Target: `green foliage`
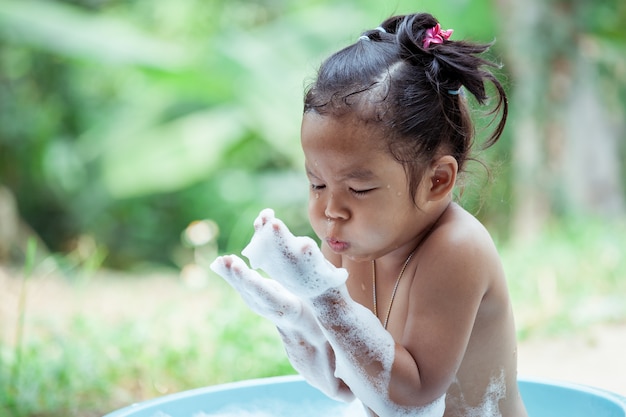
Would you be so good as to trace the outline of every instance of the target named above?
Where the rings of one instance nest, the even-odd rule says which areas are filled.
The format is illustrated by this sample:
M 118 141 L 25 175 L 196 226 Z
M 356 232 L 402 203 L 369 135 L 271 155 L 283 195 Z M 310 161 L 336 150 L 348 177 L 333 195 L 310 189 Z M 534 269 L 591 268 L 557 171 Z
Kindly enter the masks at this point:
M 322 58 L 393 13 L 415 12 L 415 3 L 401 0 L 392 5 L 378 2 L 273 2 L 176 0 L 119 2 L 8 0 L 0 4 L 0 182 L 16 194 L 21 215 L 54 252 L 71 252 L 85 235 L 95 240 L 107 255 L 105 265 L 126 269 L 141 262 L 176 263 L 175 254 L 180 247 L 179 232 L 192 221 L 212 217 L 221 227 L 219 247 L 227 248 L 243 239 L 234 233 L 240 222 L 249 224 L 258 210 L 269 205 L 294 222 L 296 232 L 309 232 L 305 216 L 306 187 L 298 138 L 303 88 Z M 461 36 L 470 33 L 485 39 L 494 36 L 490 19 L 467 19 L 467 13 L 485 16 L 488 2 L 458 2 L 455 8 L 444 7 L 437 1 L 422 2 L 418 7 L 435 13 Z
M 226 284 L 221 281 L 211 282 L 211 294 L 206 293 L 209 307 L 194 318 L 182 299 L 177 302 L 163 301 L 156 312 L 140 318 L 128 316 L 113 321 L 86 312 L 73 315 L 63 320 L 34 316 L 26 324 L 25 337 L 18 346 L 13 346 L 7 341 L 0 340 L 0 415 L 10 417 L 28 417 L 98 416 L 132 403 L 168 393 L 209 385 L 251 378 L 295 373 L 288 362 L 276 331 L 269 323 L 249 311 Z
M 435 13 L 444 28 L 454 28 L 456 37 L 492 41 L 500 30 L 506 35 L 491 1 L 328 0 L 278 1 L 158 0 L 0 0 L 0 183 L 16 195 L 22 218 L 55 254 L 57 263 L 77 286 L 89 282 L 87 275 L 102 266 L 140 270 L 145 262 L 183 266 L 191 256 L 180 235 L 192 220 L 213 219 L 219 226 L 218 246 L 221 252 L 240 252 L 252 234 L 251 222 L 261 208 L 272 207 L 296 234 L 312 234 L 306 218 L 307 186 L 298 139 L 303 90 L 321 60 L 392 14 L 421 10 Z M 20 307 L 21 333 L 16 341 L 0 340 L 0 415 L 12 417 L 95 416 L 138 400 L 209 384 L 292 372 L 274 329 L 239 303 L 228 288 L 214 283 L 207 305 L 192 318 L 203 325 L 184 325 L 168 320 L 168 314 L 184 306 L 176 303 L 149 317 L 110 322 L 85 315 L 74 316 L 66 329 L 49 319 L 36 321 L 25 318 L 26 306 Z M 623 255 L 625 226 L 596 220 L 559 219 L 537 240 L 520 244 L 509 239 L 513 180 L 508 161 L 513 151 L 513 142 L 506 136 L 483 157 L 490 169 L 471 165 L 460 200 L 485 223 L 500 244 L 522 337 L 567 331 L 597 320 L 623 320 L 626 267 Z M 613 110 L 625 107 L 623 44 L 624 1 L 564 3 L 576 11 L 574 23 L 588 57 L 599 65 L 603 97 Z M 22 254 L 28 268 L 34 266 L 30 254 Z M 513 79 L 507 86 L 512 94 L 519 93 Z M 496 57 L 504 55 L 499 41 L 493 52 Z M 570 45 L 568 36 L 549 41 Z M 535 47 L 542 53 L 549 43 L 543 41 Z M 549 23 L 561 22 L 558 14 Z
M 510 290 L 514 303 L 520 337 L 542 336 L 571 331 L 599 322 L 623 321 L 626 316 L 626 309 L 623 302 L 626 291 L 626 260 L 623 255 L 623 249 L 626 245 L 626 223 L 619 221 L 608 223 L 602 219 L 584 218 L 572 218 L 552 224 L 539 238 L 530 242 L 505 245 L 501 252 L 509 280 Z

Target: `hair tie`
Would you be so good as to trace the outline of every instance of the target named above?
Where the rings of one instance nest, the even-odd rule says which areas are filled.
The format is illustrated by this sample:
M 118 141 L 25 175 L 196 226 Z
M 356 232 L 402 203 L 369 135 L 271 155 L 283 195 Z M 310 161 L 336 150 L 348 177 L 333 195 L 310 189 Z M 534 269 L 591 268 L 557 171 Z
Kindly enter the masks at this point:
M 382 33 L 387 33 L 385 29 L 380 26 L 379 26 L 375 28 L 374 31 L 378 31 Z M 371 38 L 367 35 L 363 35 L 359 37 L 359 40 L 364 40 L 371 41 Z
M 441 26 L 438 22 L 434 27 L 426 30 L 423 41 L 423 48 L 428 49 L 431 44 L 442 44 L 444 41 L 449 39 L 453 32 L 453 29 L 445 30 L 441 30 Z

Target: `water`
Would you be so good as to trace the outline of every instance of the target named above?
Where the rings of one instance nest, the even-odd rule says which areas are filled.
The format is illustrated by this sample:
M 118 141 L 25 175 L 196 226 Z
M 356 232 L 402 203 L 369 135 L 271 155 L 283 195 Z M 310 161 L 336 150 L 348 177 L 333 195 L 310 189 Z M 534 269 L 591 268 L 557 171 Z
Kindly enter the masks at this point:
M 242 405 L 239 404 L 225 407 L 218 411 L 208 413 L 204 412 L 197 412 L 188 417 L 274 417 L 281 416 L 316 417 L 324 416 L 331 417 L 366 417 L 361 404 L 355 403 L 350 405 L 336 404 L 321 407 L 317 404 L 311 402 L 305 401 L 301 404 L 296 405 L 287 403 L 283 401 L 268 400 L 256 402 L 252 404 Z M 178 414 L 171 415 L 159 412 L 151 417 L 183 417 Z
M 300 376 L 287 376 L 245 381 L 203 388 L 179 393 L 148 401 L 113 412 L 104 417 L 294 417 L 363 417 L 364 413 L 358 404 L 347 405 L 332 400 L 308 384 Z M 608 392 L 585 386 L 535 379 L 522 379 L 518 383 L 530 417 L 626 417 L 626 398 Z

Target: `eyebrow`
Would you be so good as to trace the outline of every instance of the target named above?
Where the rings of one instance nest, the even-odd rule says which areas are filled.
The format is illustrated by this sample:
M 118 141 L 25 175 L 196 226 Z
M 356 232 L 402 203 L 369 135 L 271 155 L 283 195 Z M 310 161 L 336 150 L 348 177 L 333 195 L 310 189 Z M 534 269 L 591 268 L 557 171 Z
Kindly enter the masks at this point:
M 361 168 L 363 169 L 358 169 L 351 171 L 348 172 L 342 176 L 340 177 L 343 179 L 366 180 L 369 180 L 375 177 L 374 173 L 369 169 L 365 168 Z
M 305 166 L 306 174 L 310 177 L 318 178 L 317 175 L 316 175 L 310 170 L 308 166 Z
M 365 168 L 361 168 L 350 171 L 337 177 L 341 180 L 355 180 L 366 181 L 375 178 L 375 174 L 370 169 Z M 306 172 L 310 177 L 319 178 L 318 176 L 311 171 L 307 165 Z

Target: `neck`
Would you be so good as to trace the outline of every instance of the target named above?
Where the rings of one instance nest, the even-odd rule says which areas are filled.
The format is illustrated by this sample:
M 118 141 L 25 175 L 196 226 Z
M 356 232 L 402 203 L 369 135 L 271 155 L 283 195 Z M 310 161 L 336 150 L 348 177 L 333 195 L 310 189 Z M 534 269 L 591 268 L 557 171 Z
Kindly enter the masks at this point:
M 446 211 L 452 203 L 450 201 L 449 203 L 429 217 L 430 219 L 412 239 L 396 249 L 386 254 L 375 259 L 379 268 L 393 270 L 397 270 L 406 260 L 410 254 L 417 251 L 428 238 L 432 232 L 436 227 Z

